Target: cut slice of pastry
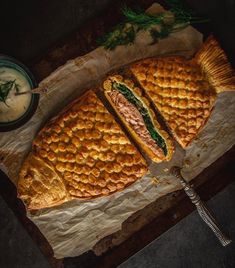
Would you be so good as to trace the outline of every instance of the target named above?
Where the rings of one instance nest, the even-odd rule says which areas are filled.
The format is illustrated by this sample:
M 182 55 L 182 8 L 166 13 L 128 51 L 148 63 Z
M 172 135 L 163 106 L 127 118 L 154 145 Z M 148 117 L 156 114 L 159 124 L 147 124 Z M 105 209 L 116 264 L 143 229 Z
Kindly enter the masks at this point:
M 25 203 L 29 209 L 37 209 L 54 206 L 76 198 L 85 199 L 93 198 L 110 194 L 123 189 L 143 176 L 147 171 L 146 161 L 131 143 L 112 116 L 97 97 L 93 91 L 89 91 L 71 104 L 61 113 L 55 118 L 50 121 L 39 133 L 33 143 L 32 151 L 28 156 L 24 162 L 19 176 L 18 189 L 18 195 Z
M 217 41 L 211 36 L 204 44 L 200 51 L 196 55 L 194 59 L 190 60 L 178 56 L 172 57 L 156 58 L 146 59 L 135 64 L 130 68 L 133 74 L 152 101 L 167 123 L 176 139 L 180 143 L 183 148 L 187 147 L 196 137 L 207 121 L 214 105 L 217 93 L 227 90 L 235 90 L 235 79 L 234 72 L 229 64 L 224 52 L 220 47 Z
M 147 155 L 155 162 L 167 161 L 171 159 L 174 150 L 173 143 L 167 132 L 165 132 L 157 121 L 155 116 L 151 109 L 147 100 L 142 94 L 142 90 L 134 85 L 133 81 L 129 79 L 125 79 L 120 75 L 115 75 L 107 77 L 103 84 L 105 94 L 112 106 L 133 137 Z

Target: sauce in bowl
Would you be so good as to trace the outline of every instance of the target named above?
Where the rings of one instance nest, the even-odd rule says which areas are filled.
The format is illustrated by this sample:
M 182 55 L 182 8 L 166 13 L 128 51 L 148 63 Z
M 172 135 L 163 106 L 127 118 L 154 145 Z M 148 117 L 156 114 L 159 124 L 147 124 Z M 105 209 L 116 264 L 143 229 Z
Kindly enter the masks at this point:
M 30 91 L 31 87 L 26 77 L 22 73 L 15 69 L 7 67 L 0 67 L 0 91 L 3 90 L 3 93 L 6 92 L 7 82 L 10 89 L 6 97 L 5 101 L 0 100 L 0 122 L 10 122 L 16 120 L 22 116 L 28 109 L 31 102 L 32 95 L 31 93 L 23 94 L 17 94 L 26 91 Z M 9 81 L 11 83 L 9 86 Z
M 0 132 L 10 131 L 20 127 L 28 121 L 32 117 L 36 110 L 39 102 L 39 94 L 32 93 L 31 90 L 37 87 L 37 84 L 32 74 L 25 65 L 11 57 L 4 55 L 0 55 Z M 28 92 L 24 94 L 20 94 L 24 92 Z

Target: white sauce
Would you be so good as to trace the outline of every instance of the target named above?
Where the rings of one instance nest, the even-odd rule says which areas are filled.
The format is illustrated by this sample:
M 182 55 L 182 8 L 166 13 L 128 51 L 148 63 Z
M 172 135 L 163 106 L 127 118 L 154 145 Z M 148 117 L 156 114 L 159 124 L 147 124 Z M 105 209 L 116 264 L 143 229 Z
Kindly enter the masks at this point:
M 8 122 L 13 121 L 17 119 L 23 115 L 27 110 L 31 101 L 32 95 L 31 93 L 27 94 L 17 95 L 15 95 L 16 91 L 15 89 L 10 90 L 10 91 L 6 100 L 7 105 L 4 103 L 0 101 L 0 122 Z M 30 90 L 30 85 L 26 78 L 18 71 L 12 68 L 4 67 L 0 67 L 0 82 L 5 82 L 13 80 L 19 85 L 19 92 L 22 92 Z

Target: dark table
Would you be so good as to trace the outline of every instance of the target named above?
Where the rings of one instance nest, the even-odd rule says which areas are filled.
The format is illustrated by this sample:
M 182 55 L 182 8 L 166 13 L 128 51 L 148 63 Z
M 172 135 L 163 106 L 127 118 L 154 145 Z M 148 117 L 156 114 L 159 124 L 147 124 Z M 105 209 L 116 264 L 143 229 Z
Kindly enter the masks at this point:
M 196 268 L 212 267 L 215 268 L 229 268 L 235 267 L 235 241 L 225 248 L 221 246 L 212 233 L 201 220 L 196 212 L 194 212 L 185 218 L 172 228 L 124 263 L 119 266 L 121 268 L 137 268 L 141 267 L 156 268 L 189 268 L 187 267 Z M 233 240 L 235 239 L 235 218 L 234 214 L 235 208 L 235 181 L 214 197 L 207 203 L 210 208 L 216 214 L 217 218 L 224 228 L 230 231 L 230 235 Z
M 74 0 L 58 1 L 54 0 L 48 1 L 17 1 L 9 0 L 2 3 L 0 20 L 1 24 L 1 34 L 0 51 L 17 58 L 29 66 L 37 78 L 38 82 L 69 59 L 82 55 L 94 49 L 97 45 L 95 40 L 105 32 L 110 30 L 113 26 L 121 20 L 120 10 L 121 2 L 108 0 L 92 1 L 78 1 Z M 91 251 L 77 258 L 69 258 L 64 261 L 66 267 L 115 267 L 142 248 L 195 209 L 180 190 L 160 201 L 164 204 L 168 202 L 169 208 L 165 211 L 160 213 L 156 212 L 156 204 L 144 210 L 153 215 L 149 217 L 144 226 L 136 221 L 137 226 L 130 237 L 123 237 L 126 241 L 108 251 L 100 257 L 96 257 Z M 196 26 L 207 35 L 212 31 L 222 45 L 234 67 L 235 43 L 235 1 L 187 0 L 185 4 L 199 13 L 211 19 L 209 24 Z M 9 206 L 29 233 L 40 249 L 54 267 L 62 267 L 63 262 L 52 257 L 53 254 L 50 247 L 37 228 L 26 218 L 24 208 L 21 202 L 17 200 L 15 188 L 1 172 L 0 174 L 0 192 L 5 202 L 0 207 L 6 209 L 1 215 L 10 215 L 6 206 Z M 235 169 L 234 160 L 235 152 L 234 148 L 206 170 L 195 182 L 195 186 L 199 186 L 198 190 L 202 197 L 207 200 L 220 191 L 235 178 Z M 3 228 L 12 220 L 8 220 L 1 225 L 4 234 L 9 233 L 9 236 L 0 236 L 12 242 L 6 247 L 2 246 L 3 250 L 0 258 L 0 268 L 5 263 L 1 261 L 4 255 L 4 250 L 8 251 L 8 256 L 12 263 L 5 267 L 38 267 L 31 263 L 25 266 L 23 261 L 17 266 L 8 266 L 14 263 L 11 254 L 20 254 L 26 258 L 38 258 L 33 254 L 37 251 L 33 245 L 31 251 L 27 251 L 26 243 L 23 237 L 17 239 L 23 239 L 25 247 L 17 247 L 17 242 L 14 238 L 15 233 Z M 153 1 L 148 0 L 126 0 L 127 6 L 147 8 Z M 185 246 L 181 253 L 181 261 L 187 256 L 189 248 Z M 211 256 L 204 251 L 205 260 Z M 143 211 L 139 218 L 146 216 Z M 232 261 L 228 259 L 226 266 Z M 42 261 L 41 268 L 46 264 Z M 187 239 L 181 243 L 187 243 Z M 194 256 L 198 256 L 195 250 Z M 28 252 L 25 256 L 22 252 Z M 162 0 L 158 2 L 165 4 Z M 12 246 L 16 242 L 16 247 Z

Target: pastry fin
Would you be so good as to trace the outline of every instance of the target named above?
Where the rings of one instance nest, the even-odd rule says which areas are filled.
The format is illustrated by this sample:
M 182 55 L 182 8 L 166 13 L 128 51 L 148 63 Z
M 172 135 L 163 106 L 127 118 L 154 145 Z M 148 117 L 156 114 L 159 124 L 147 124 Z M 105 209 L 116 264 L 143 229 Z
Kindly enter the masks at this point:
M 217 93 L 235 90 L 235 73 L 227 58 L 226 54 L 220 46 L 217 40 L 213 36 L 209 36 L 204 43 L 202 47 L 197 53 L 194 58 L 201 67 L 203 71 L 206 75 L 209 81 L 215 89 Z
M 30 153 L 24 163 L 22 168 L 20 172 L 20 178 L 18 184 L 18 197 L 22 199 L 29 210 L 33 210 L 51 206 L 52 205 L 58 205 L 73 198 L 68 195 L 65 186 L 62 180 L 52 167 L 46 163 L 39 157 L 31 153 Z

